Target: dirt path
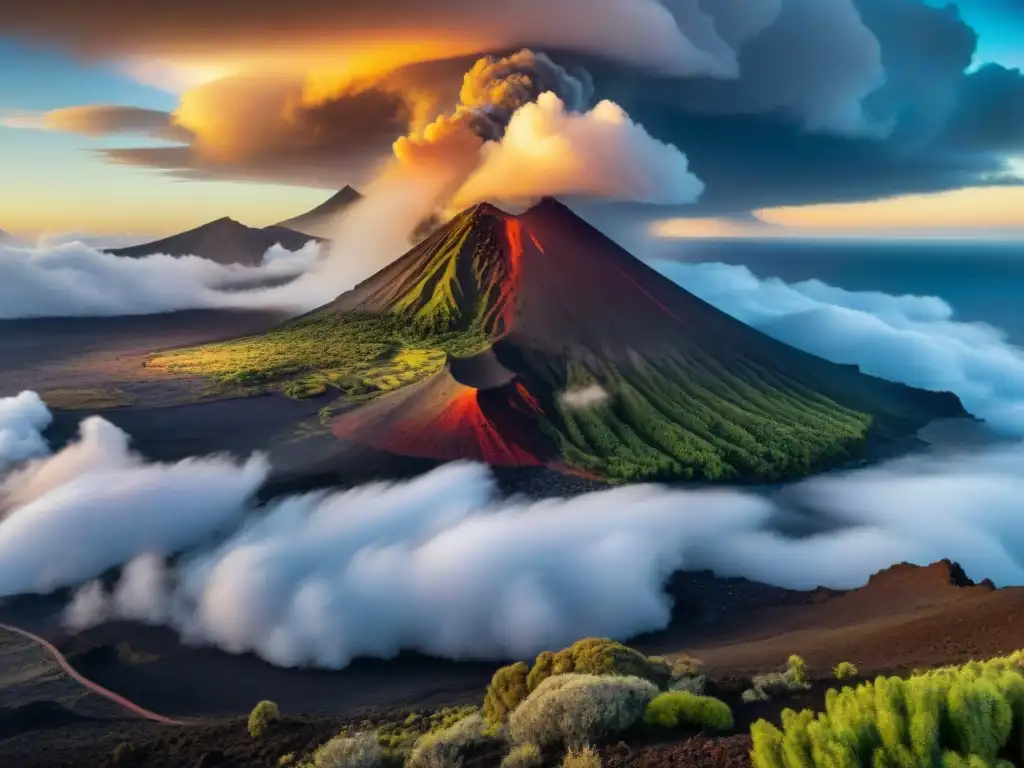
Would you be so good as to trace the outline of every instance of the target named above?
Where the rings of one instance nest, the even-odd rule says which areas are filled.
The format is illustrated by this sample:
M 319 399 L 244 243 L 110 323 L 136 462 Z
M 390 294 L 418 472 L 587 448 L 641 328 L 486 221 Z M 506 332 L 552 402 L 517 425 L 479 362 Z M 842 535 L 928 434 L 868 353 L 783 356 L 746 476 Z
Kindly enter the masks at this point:
M 10 625 L 0 624 L 0 630 L 16 634 L 29 640 L 40 646 L 52 656 L 67 675 L 84 687 L 135 714 L 145 719 L 165 725 L 183 726 L 187 723 L 169 718 L 144 708 L 86 678 L 74 669 L 60 651 L 52 644 L 46 640 L 25 630 Z

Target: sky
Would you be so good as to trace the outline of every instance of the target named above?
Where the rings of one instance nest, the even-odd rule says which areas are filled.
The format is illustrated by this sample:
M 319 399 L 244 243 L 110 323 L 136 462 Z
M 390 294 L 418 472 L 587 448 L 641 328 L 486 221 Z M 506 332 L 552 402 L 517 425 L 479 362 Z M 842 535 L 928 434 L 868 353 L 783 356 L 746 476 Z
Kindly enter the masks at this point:
M 165 235 L 226 215 L 260 227 L 305 211 L 345 184 L 366 186 L 382 171 L 398 138 L 421 133 L 458 103 L 464 75 L 482 53 L 506 54 L 528 44 L 586 83 L 590 105 L 609 98 L 655 138 L 679 148 L 705 189 L 695 204 L 619 206 L 621 214 L 639 217 L 664 237 L 737 236 L 1024 236 L 1024 74 L 1024 0 L 961 0 L 956 8 L 935 0 L 701 0 L 520 0 L 498 6 L 466 0 L 300 0 L 284 5 L 264 0 L 140 4 L 124 0 L 96 0 L 87 6 L 64 0 L 7 0 L 0 42 L 0 165 L 8 182 L 0 191 L 0 229 L 30 237 L 49 231 Z

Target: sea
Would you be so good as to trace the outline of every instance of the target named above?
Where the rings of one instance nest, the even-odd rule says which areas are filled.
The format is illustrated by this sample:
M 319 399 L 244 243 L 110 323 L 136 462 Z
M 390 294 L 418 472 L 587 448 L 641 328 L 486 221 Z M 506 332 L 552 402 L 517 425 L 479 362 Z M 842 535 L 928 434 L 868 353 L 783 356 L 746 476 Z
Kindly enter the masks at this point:
M 1002 329 L 1013 344 L 1024 347 L 1024 242 L 954 241 L 913 241 L 723 240 L 690 240 L 671 255 L 680 260 L 718 262 L 746 266 L 759 277 L 777 277 L 788 283 L 814 279 L 851 291 L 879 291 L 896 295 L 908 294 L 938 296 L 953 307 L 956 319 L 968 322 L 984 322 Z

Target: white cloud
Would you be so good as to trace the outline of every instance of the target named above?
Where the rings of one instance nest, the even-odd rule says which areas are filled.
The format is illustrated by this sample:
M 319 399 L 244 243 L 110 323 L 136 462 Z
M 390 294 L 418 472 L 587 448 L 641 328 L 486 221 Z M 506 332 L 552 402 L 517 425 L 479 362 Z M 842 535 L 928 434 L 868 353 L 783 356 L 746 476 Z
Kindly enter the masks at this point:
M 740 320 L 780 340 L 834 362 L 859 365 L 866 373 L 925 389 L 955 392 L 970 412 L 1008 434 L 1024 436 L 1024 350 L 1009 343 L 1001 330 L 984 324 L 957 322 L 952 308 L 939 297 L 895 296 L 874 292 L 849 292 L 814 280 L 790 285 L 778 279 L 760 280 L 745 267 L 705 263 L 652 262 L 652 266 L 693 293 Z
M 603 403 L 608 400 L 609 394 L 599 385 L 595 383 L 584 387 L 565 391 L 561 396 L 562 402 L 570 408 L 581 409 L 594 407 Z
M 47 591 L 82 583 L 147 551 L 167 555 L 196 545 L 209 536 L 237 522 L 245 510 L 245 501 L 262 485 L 268 465 L 259 455 L 241 463 L 226 457 L 192 459 L 172 464 L 151 464 L 129 451 L 127 434 L 97 416 L 82 421 L 80 439 L 51 458 L 36 459 L 13 471 L 0 486 L 0 596 Z
M 451 206 L 459 210 L 480 201 L 495 199 L 527 199 L 544 196 L 575 195 L 659 204 L 685 204 L 697 201 L 705 185 L 690 171 L 687 158 L 678 148 L 654 139 L 641 125 L 633 122 L 622 108 L 609 101 L 602 101 L 591 110 L 583 113 L 570 111 L 554 92 L 540 94 L 538 101 L 521 106 L 513 115 L 501 140 L 484 144 L 480 164 L 454 196 Z
M 271 248 L 261 267 L 227 266 L 194 256 L 177 257 L 158 255 L 137 259 L 113 256 L 79 242 L 69 242 L 28 248 L 0 245 L 0 319 L 65 316 L 107 316 L 157 313 L 187 309 L 214 308 L 282 308 L 302 311 L 311 307 L 293 297 L 267 291 L 239 291 L 230 289 L 265 281 L 289 279 L 304 273 L 317 259 L 319 248 L 313 243 L 289 256 L 279 247 Z
M 29 459 L 44 455 L 49 451 L 41 432 L 50 424 L 52 417 L 45 405 L 35 392 L 23 392 L 16 397 L 0 398 L 0 473 L 12 465 Z

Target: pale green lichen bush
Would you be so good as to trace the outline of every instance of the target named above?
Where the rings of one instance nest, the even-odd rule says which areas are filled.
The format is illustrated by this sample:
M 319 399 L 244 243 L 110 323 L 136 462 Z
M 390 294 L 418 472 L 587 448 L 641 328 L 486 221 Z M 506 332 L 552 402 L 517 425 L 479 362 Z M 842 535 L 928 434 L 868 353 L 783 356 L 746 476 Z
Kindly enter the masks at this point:
M 752 757 L 756 768 L 789 768 L 796 766 L 827 768 L 857 768 L 861 766 L 944 766 L 948 768 L 1006 768 L 1022 762 L 1021 728 L 1024 723 L 1024 675 L 1020 674 L 1024 655 L 1020 652 L 1009 657 L 926 672 L 906 680 L 881 677 L 870 683 L 827 692 L 825 713 L 783 711 L 781 730 L 763 719 L 752 726 L 753 748 Z
M 797 655 L 791 655 L 787 661 L 787 668 L 785 672 L 772 672 L 755 676 L 751 679 L 752 687 L 743 693 L 742 698 L 744 702 L 765 701 L 779 694 L 803 691 L 810 688 L 806 673 L 806 664 L 803 658 Z
M 349 737 L 343 736 L 335 737 L 317 749 L 313 757 L 313 767 L 318 768 L 378 768 L 384 763 L 384 753 L 374 732 L 366 732 Z
M 507 755 L 503 759 L 499 768 L 540 768 L 543 763 L 543 756 L 539 747 L 536 744 L 528 743 L 517 746 Z
M 488 725 L 480 714 L 476 713 L 464 718 L 447 728 L 424 734 L 416 743 L 406 762 L 406 768 L 458 768 L 467 756 L 499 738 L 498 733 Z
M 568 674 L 548 678 L 510 715 L 508 726 L 509 736 L 514 744 L 533 743 L 545 748 L 553 745 L 576 747 L 627 731 L 641 720 L 648 704 L 658 693 L 657 687 L 649 681 L 636 677 L 620 677 Z

